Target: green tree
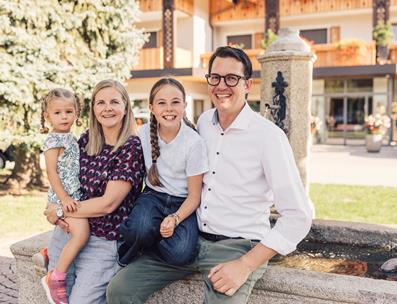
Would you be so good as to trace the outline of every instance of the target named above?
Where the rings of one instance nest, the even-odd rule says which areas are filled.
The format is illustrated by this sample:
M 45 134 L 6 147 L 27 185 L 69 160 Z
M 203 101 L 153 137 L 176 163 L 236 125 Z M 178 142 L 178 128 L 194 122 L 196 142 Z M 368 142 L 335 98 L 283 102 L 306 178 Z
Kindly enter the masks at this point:
M 83 98 L 86 107 L 93 87 L 100 79 L 113 78 L 122 81 L 130 77 L 131 69 L 137 61 L 138 53 L 144 42 L 144 34 L 133 26 L 139 12 L 137 3 L 132 0 L 0 0 L 0 133 L 0 140 L 8 136 L 16 147 L 15 153 L 16 163 L 8 183 L 14 188 L 34 187 L 43 185 L 42 173 L 39 166 L 39 156 L 40 142 L 39 138 L 41 102 L 41 98 L 48 90 L 59 86 L 71 89 Z

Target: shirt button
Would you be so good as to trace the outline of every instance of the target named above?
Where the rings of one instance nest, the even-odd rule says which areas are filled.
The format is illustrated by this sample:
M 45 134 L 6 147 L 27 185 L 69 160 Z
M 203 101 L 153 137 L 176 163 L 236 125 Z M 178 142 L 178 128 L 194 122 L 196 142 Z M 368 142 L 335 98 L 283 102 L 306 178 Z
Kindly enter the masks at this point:
M 204 205 L 204 209 L 207 209 L 209 207 L 205 206 Z
M 224 134 L 222 131 L 221 135 L 223 136 Z
M 215 174 L 215 171 L 212 171 L 212 174 Z
M 221 153 L 217 152 L 215 153 L 218 155 Z
M 203 226 L 206 226 L 208 224 L 204 223 Z
M 208 191 L 211 191 L 211 188 L 208 188 Z

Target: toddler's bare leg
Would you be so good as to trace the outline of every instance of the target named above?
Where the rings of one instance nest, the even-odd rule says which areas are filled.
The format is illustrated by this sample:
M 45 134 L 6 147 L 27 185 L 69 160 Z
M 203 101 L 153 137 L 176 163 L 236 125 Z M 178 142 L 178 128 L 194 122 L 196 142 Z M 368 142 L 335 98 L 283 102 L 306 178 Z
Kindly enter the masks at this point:
M 60 255 L 57 263 L 55 269 L 61 272 L 67 272 L 69 267 L 80 251 L 84 246 L 88 240 L 90 234 L 88 220 L 81 218 L 65 218 L 66 222 L 68 223 L 71 235 L 71 239 L 67 242 L 62 251 Z

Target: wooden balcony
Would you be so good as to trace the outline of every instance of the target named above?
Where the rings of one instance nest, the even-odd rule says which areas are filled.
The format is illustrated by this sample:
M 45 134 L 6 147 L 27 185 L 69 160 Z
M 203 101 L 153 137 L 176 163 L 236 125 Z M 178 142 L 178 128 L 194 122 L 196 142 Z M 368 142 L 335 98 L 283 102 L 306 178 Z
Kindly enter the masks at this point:
M 312 46 L 312 51 L 317 55 L 317 59 L 314 63 L 314 67 L 346 66 L 372 65 L 376 64 L 376 48 L 374 42 L 369 42 L 364 44 L 357 48 L 341 48 L 336 44 L 318 44 Z
M 373 0 L 280 0 L 280 16 L 289 16 L 320 13 L 330 12 L 351 10 L 355 9 L 372 8 Z
M 347 52 L 342 50 L 335 44 L 318 44 L 312 46 L 312 51 L 316 54 L 317 58 L 314 63 L 314 67 L 350 66 L 376 65 L 376 48 L 374 42 L 367 42 L 361 46 L 360 50 Z M 163 48 L 149 48 L 147 49 L 142 49 L 141 51 L 138 65 L 134 67 L 134 70 L 140 70 L 163 69 Z M 187 68 L 192 67 L 192 52 L 186 49 L 176 48 L 175 53 L 175 68 Z M 253 65 L 253 70 L 259 71 L 261 68 L 260 64 L 257 59 L 257 56 L 264 54 L 265 50 L 261 49 L 246 49 L 245 51 L 251 60 Z M 390 46 L 389 63 L 397 64 L 397 44 Z M 200 56 L 202 68 L 207 69 L 208 67 L 208 63 L 212 53 L 205 53 Z
M 161 11 L 162 9 L 162 1 L 156 0 L 140 0 L 139 3 L 139 7 L 142 12 L 146 12 Z M 193 15 L 194 1 L 195 0 L 175 0 L 174 4 L 175 10 L 179 10 L 189 15 Z
M 139 60 L 138 64 L 134 68 L 134 70 L 146 70 L 159 69 L 163 69 L 163 47 L 159 48 L 145 48 L 140 51 Z M 174 56 L 175 58 L 175 68 L 183 68 L 192 67 L 192 51 L 180 48 L 176 48 Z
M 355 53 L 343 51 L 335 44 L 318 44 L 312 46 L 312 51 L 317 55 L 317 59 L 314 63 L 314 67 L 322 67 L 345 66 L 370 65 L 376 64 L 376 49 L 374 43 L 368 42 L 361 47 L 360 50 Z M 247 49 L 249 50 L 244 50 L 252 61 L 253 66 L 253 70 L 260 70 L 261 68 L 260 64 L 257 59 L 257 56 L 266 52 L 262 49 Z M 211 53 L 206 53 L 201 55 L 201 60 L 202 68 L 207 69 Z M 397 62 L 397 45 L 391 50 L 391 54 L 396 58 L 394 62 Z
M 372 9 L 373 0 L 280 0 L 280 17 L 331 12 L 339 11 L 344 12 L 348 10 L 361 9 L 365 8 Z M 234 20 L 255 19 L 263 19 L 265 15 L 265 0 L 252 0 L 242 1 L 237 5 L 232 4 L 230 0 L 220 0 L 216 1 L 210 1 L 210 18 L 212 23 L 215 24 L 218 22 Z M 397 4 L 397 0 L 392 0 L 391 5 Z
M 389 59 L 390 63 L 392 63 L 397 64 L 397 44 L 396 44 L 389 46 Z

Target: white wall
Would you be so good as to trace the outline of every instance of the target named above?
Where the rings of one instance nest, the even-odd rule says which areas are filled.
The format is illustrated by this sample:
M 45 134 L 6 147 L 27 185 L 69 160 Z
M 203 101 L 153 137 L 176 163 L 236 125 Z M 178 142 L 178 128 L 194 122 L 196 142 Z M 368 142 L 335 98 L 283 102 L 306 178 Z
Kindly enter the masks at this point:
M 148 32 L 153 31 L 158 31 L 162 29 L 162 23 L 161 18 L 160 20 L 148 21 L 140 22 L 135 25 L 139 28 L 143 28 L 146 31 Z
M 280 22 L 280 27 L 288 27 L 300 30 L 328 28 L 338 25 L 341 29 L 341 39 L 356 38 L 368 41 L 372 41 L 372 9 L 365 9 L 361 10 L 342 11 L 320 14 L 307 14 L 309 15 L 281 17 Z M 252 34 L 264 31 L 264 21 L 259 19 L 251 19 L 253 20 L 234 21 L 221 24 L 214 27 L 214 49 L 219 46 L 224 45 L 227 43 L 226 37 L 230 35 L 237 35 Z M 397 11 L 392 14 L 397 22 Z
M 286 17 L 281 19 L 280 22 L 281 27 L 288 27 L 300 30 L 328 28 L 335 26 L 339 26 L 341 30 L 341 39 L 355 38 L 367 41 L 372 40 L 372 10 L 359 10 L 355 11 L 346 11 L 342 12 L 313 15 L 314 14 L 296 17 Z M 344 13 L 344 16 L 339 14 Z
M 214 27 L 214 49 L 220 46 L 223 46 L 227 44 L 227 36 L 236 35 L 244 35 L 249 34 L 253 35 L 255 33 L 264 31 L 264 23 L 258 20 L 254 22 L 247 22 L 241 23 L 241 21 L 236 21 L 236 24 L 232 25 L 226 25 L 218 26 Z
M 208 11 L 209 4 L 208 0 L 203 0 L 199 1 L 195 1 L 194 4 L 193 29 L 193 46 L 192 50 L 193 56 L 193 67 L 196 68 L 200 67 L 200 54 L 212 51 L 212 30 L 209 24 L 209 9 Z
M 191 50 L 193 47 L 193 18 L 191 17 L 187 17 L 185 18 L 179 18 L 176 20 L 175 27 L 176 25 L 175 31 L 176 35 L 175 38 L 176 42 L 175 46 L 179 48 L 182 48 L 187 50 Z

